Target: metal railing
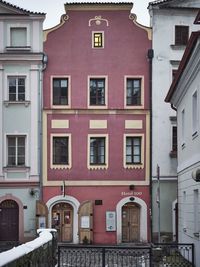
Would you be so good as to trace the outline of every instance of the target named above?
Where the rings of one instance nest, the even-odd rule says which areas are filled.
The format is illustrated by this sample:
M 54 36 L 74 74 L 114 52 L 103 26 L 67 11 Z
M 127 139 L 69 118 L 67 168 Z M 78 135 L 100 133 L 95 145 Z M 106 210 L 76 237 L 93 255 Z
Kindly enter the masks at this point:
M 54 232 L 48 231 L 52 234 L 45 240 L 45 239 L 42 235 L 34 240 L 24 244 L 17 247 L 12 248 L 12 249 L 1 253 L 0 256 L 0 267 L 53 267 L 56 265 L 57 259 L 56 255 L 57 249 L 57 243 L 56 232 Z
M 58 245 L 58 267 L 165 267 L 194 267 L 194 244 L 186 244 L 162 243 L 160 244 L 151 244 L 148 246 L 100 246 L 83 245 L 61 244 Z
M 71 267 L 140 267 L 151 266 L 151 260 L 150 262 L 151 254 L 151 246 L 140 246 L 136 247 L 126 246 L 93 246 L 89 245 L 85 246 L 81 245 L 58 245 L 58 267 L 62 267 L 66 266 Z
M 174 266 L 179 267 L 194 267 L 194 244 L 176 243 L 154 243 L 156 244 L 152 244 L 152 261 L 154 264 L 153 266 L 157 267 L 161 266 L 170 267 Z

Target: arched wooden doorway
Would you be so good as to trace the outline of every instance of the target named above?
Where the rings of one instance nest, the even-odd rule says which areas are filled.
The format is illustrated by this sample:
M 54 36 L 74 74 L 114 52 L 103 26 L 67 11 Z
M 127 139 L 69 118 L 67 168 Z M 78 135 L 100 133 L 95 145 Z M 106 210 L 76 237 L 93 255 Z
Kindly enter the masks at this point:
M 52 227 L 58 230 L 58 241 L 63 242 L 72 242 L 73 240 L 73 207 L 69 204 L 64 202 L 60 202 L 62 203 L 55 204 L 52 209 Z
M 9 199 L 7 200 L 5 200 L 0 203 L 0 240 L 3 241 L 19 241 L 19 207 L 17 203 L 13 200 Z
M 122 208 L 122 242 L 128 243 L 133 242 L 140 242 L 140 206 L 135 203 L 129 202 L 131 203 L 126 203 Z

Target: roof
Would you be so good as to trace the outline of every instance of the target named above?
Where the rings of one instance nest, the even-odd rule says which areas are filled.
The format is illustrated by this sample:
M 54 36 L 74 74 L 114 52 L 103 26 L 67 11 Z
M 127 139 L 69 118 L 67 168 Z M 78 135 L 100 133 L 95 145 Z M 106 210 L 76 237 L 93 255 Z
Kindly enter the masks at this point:
M 67 0 L 66 5 L 70 4 L 68 5 L 74 4 L 72 5 L 89 4 L 93 5 L 95 4 L 99 5 L 100 4 L 109 4 L 107 5 L 114 4 L 120 4 L 118 5 L 125 4 L 133 4 L 133 1 L 126 0 L 122 1 L 112 0 L 103 0 L 99 1 L 91 0 L 85 0 L 79 1 L 71 0 Z
M 179 66 L 178 70 L 172 83 L 169 90 L 167 95 L 165 99 L 165 102 L 171 102 L 172 97 L 176 90 L 179 82 L 182 76 L 183 72 L 187 65 L 189 61 L 193 51 L 196 45 L 197 41 L 200 36 L 200 31 L 196 31 L 198 32 L 192 32 L 192 33 L 188 42 L 188 44 L 186 48 Z
M 157 0 L 155 1 L 149 2 L 149 5 L 156 5 L 164 3 L 174 1 L 172 0 Z
M 2 0 L 0 0 L 0 4 L 3 4 L 5 6 L 19 11 L 22 12 L 27 15 L 46 15 L 46 13 L 37 12 L 33 12 L 19 7 L 15 5 L 14 5 Z

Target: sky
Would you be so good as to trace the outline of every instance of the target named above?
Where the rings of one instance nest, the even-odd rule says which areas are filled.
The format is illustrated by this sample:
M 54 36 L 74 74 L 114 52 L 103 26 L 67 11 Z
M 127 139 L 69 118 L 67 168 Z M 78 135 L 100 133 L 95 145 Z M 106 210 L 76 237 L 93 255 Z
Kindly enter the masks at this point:
M 46 13 L 46 18 L 44 22 L 44 29 L 47 29 L 59 24 L 61 15 L 65 13 L 64 6 L 64 4 L 69 1 L 67 0 L 4 0 L 9 3 L 17 6 L 21 8 L 26 9 L 30 11 Z M 120 0 L 120 2 L 126 2 L 124 1 L 133 2 L 133 5 L 134 4 L 132 12 L 136 14 L 137 16 L 137 20 L 140 24 L 144 25 L 149 26 L 149 14 L 147 9 L 149 1 L 151 0 Z M 90 2 L 90 1 L 94 2 L 97 0 L 85 0 L 86 2 Z M 73 0 L 79 2 L 84 2 L 81 0 Z M 96 1 L 99 2 L 103 2 L 100 0 Z M 113 0 L 107 0 L 110 2 Z M 116 3 L 117 0 L 115 0 Z

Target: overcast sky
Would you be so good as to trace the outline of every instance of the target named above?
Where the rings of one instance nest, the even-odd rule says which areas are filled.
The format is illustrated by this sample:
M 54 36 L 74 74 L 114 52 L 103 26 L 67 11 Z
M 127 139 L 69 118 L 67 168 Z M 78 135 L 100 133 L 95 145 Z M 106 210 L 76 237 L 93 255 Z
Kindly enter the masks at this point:
M 52 27 L 56 25 L 60 22 L 60 19 L 61 15 L 65 13 L 64 8 L 64 3 L 69 2 L 66 0 L 4 0 L 9 3 L 30 11 L 41 12 L 47 13 L 46 14 L 46 18 L 44 22 L 44 29 L 46 29 Z M 133 2 L 134 4 L 133 11 L 137 16 L 137 21 L 141 24 L 148 26 L 149 26 L 149 16 L 147 8 L 149 0 L 119 0 L 121 2 Z M 75 0 L 73 1 L 82 2 L 84 1 L 89 2 L 96 2 L 96 0 Z M 106 1 L 106 0 L 101 1 L 102 0 L 98 0 L 97 2 L 101 2 Z M 112 2 L 113 0 L 107 0 L 109 2 Z M 116 2 L 117 0 L 114 0 Z

